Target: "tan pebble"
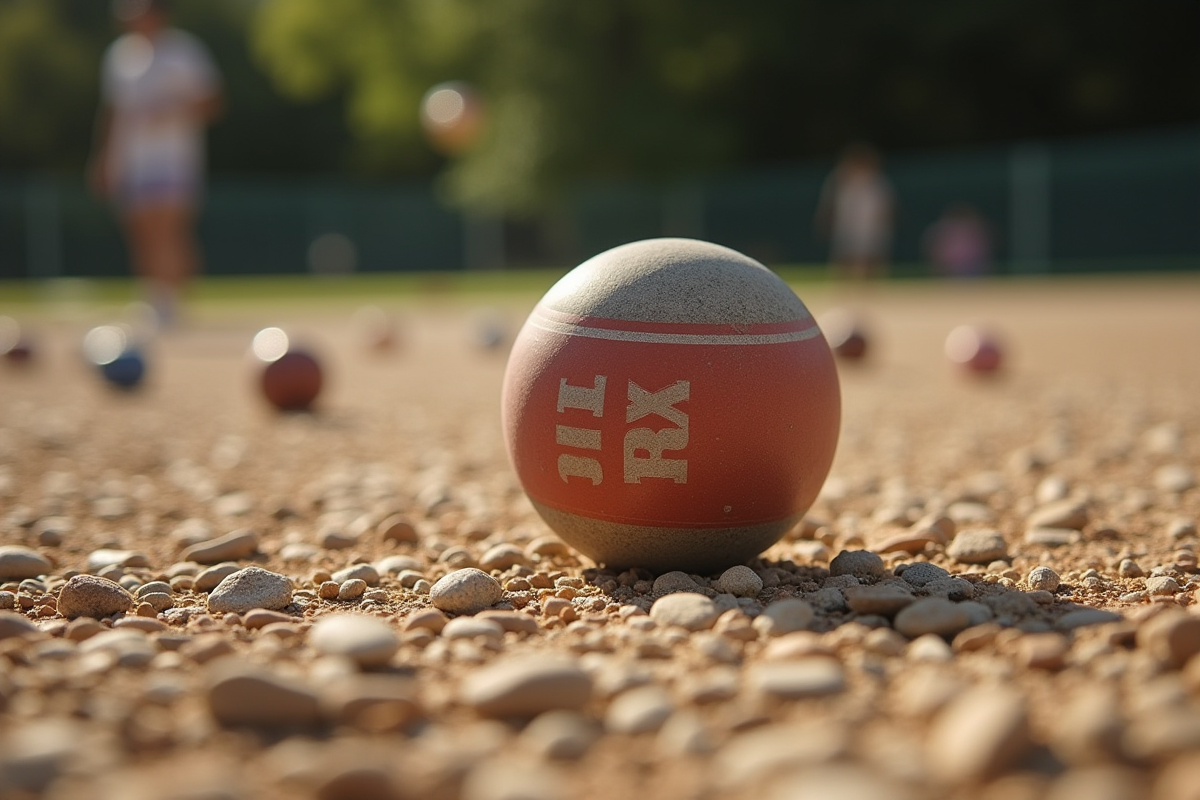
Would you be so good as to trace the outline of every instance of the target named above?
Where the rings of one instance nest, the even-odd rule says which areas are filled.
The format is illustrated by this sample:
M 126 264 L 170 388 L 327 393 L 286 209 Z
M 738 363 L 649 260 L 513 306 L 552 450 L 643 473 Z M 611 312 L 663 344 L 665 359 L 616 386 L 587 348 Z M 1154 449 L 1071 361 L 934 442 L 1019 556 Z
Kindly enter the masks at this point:
M 214 719 L 223 726 L 290 730 L 314 726 L 320 719 L 319 697 L 304 685 L 262 669 L 227 660 L 212 668 L 208 676 L 205 697 L 206 704 Z
M 298 618 L 278 611 L 257 608 L 249 611 L 243 616 L 242 625 L 249 630 L 257 630 L 274 623 L 296 623 Z
M 554 589 L 554 583 L 552 579 L 545 572 L 537 572 L 528 578 L 532 589 Z
M 657 731 L 669 717 L 675 708 L 666 692 L 658 686 L 649 685 L 632 689 L 617 696 L 610 704 L 604 718 L 605 728 L 611 733 L 627 735 L 650 733 Z
M 564 710 L 552 710 L 539 715 L 532 720 L 521 733 L 519 741 L 523 747 L 544 758 L 562 761 L 574 761 L 584 757 L 600 735 L 599 729 L 588 717 L 576 711 Z
M 704 595 L 681 591 L 663 596 L 656 600 L 650 610 L 650 617 L 662 625 L 673 625 L 692 631 L 706 630 L 712 627 L 720 613 L 713 601 Z
M 127 616 L 115 621 L 113 625 L 113 629 L 133 629 L 148 633 L 155 633 L 164 631 L 168 629 L 167 625 L 153 616 L 153 610 L 150 615 Z
M 859 614 L 893 617 L 902 609 L 916 600 L 911 591 L 897 585 L 881 585 L 848 587 L 842 590 L 849 608 Z
M 518 577 L 510 579 L 504 584 L 505 592 L 524 592 L 529 591 L 533 588 L 527 579 Z
M 877 628 L 872 630 L 863 638 L 863 648 L 868 652 L 884 656 L 898 656 L 902 654 L 909 641 L 903 636 L 890 628 Z
M 1028 750 L 1031 744 L 1025 700 L 1019 692 L 1005 686 L 990 686 L 978 685 L 962 693 L 936 716 L 926 737 L 926 766 L 932 776 L 941 783 L 956 785 L 984 780 L 998 774 L 1017 762 Z
M 984 622 L 967 628 L 956 635 L 952 642 L 953 649 L 957 652 L 974 652 L 985 648 L 993 644 L 997 637 L 1004 629 L 999 624 L 992 622 Z
M 444 613 L 436 608 L 428 608 L 408 615 L 403 621 L 403 629 L 408 632 L 417 629 L 424 629 L 436 634 L 440 633 L 448 621 Z
M 356 600 L 361 598 L 367 589 L 367 583 L 360 579 L 350 579 L 340 585 L 337 594 L 337 599 L 342 600 Z
M 1182 610 L 1171 609 L 1155 615 L 1140 626 L 1136 634 L 1137 645 L 1162 663 L 1173 669 L 1179 669 L 1200 652 L 1200 617 Z
M 258 548 L 258 536 L 251 531 L 242 528 L 220 537 L 193 545 L 185 549 L 181 556 L 186 561 L 191 561 L 203 564 L 213 564 L 245 558 L 255 553 Z
M 387 517 L 377 527 L 377 531 L 382 540 L 408 544 L 416 544 L 419 540 L 416 528 L 410 521 L 401 515 L 397 514 Z
M 751 569 L 743 565 L 738 565 L 725 570 L 715 583 L 714 588 L 719 592 L 730 594 L 736 597 L 757 597 L 764 587 L 763 580 Z
M 567 545 L 556 537 L 548 536 L 542 536 L 534 539 L 527 544 L 526 551 L 529 555 L 541 558 L 559 557 L 568 555 L 572 552 Z
M 960 563 L 969 564 L 988 564 L 998 559 L 1006 559 L 1008 555 L 1008 547 L 1003 535 L 998 530 L 987 528 L 974 528 L 959 531 L 946 548 L 946 554 Z
M 714 624 L 713 629 L 716 633 L 735 641 L 753 641 L 758 638 L 758 632 L 754 627 L 750 618 L 739 609 L 731 609 L 722 613 Z
M 943 543 L 943 538 L 931 529 L 919 529 L 891 536 L 878 542 L 874 548 L 877 552 L 885 554 L 903 552 L 911 554 L 916 554 L 921 552 L 931 545 Z
M 340 586 L 337 582 L 330 580 L 326 580 L 319 585 L 318 592 L 318 597 L 325 599 L 337 599 L 340 590 Z
M 1092 683 L 1077 687 L 1064 698 L 1059 712 L 1050 718 L 1049 737 L 1048 743 L 1056 756 L 1067 764 L 1086 764 L 1116 761 L 1120 754 L 1121 735 L 1125 725 L 1121 712 L 1119 692 L 1115 687 Z
M 473 673 L 464 681 L 462 691 L 463 701 L 481 715 L 492 717 L 527 717 L 555 709 L 578 709 L 586 705 L 592 694 L 592 680 L 576 663 L 551 656 L 521 656 L 503 659 Z
M 929 597 L 917 601 L 903 608 L 896 616 L 894 624 L 897 631 L 908 637 L 913 638 L 929 633 L 950 637 L 967 628 L 971 622 L 968 612 L 955 603 L 938 597 Z
M 1027 585 L 1032 589 L 1053 592 L 1057 589 L 1060 583 L 1060 576 L 1054 570 L 1047 566 L 1038 566 L 1031 570 L 1026 578 Z
M 561 617 L 569 610 L 574 609 L 570 600 L 551 595 L 542 602 L 542 612 L 544 616 L 551 617 Z
M 127 611 L 133 606 L 133 599 L 129 592 L 114 582 L 100 577 L 88 575 L 76 575 L 67 581 L 60 591 L 58 599 L 58 612 L 70 619 L 84 616 L 98 618 L 110 616 L 116 613 Z
M 1069 499 L 1065 499 L 1044 505 L 1028 517 L 1026 522 L 1028 528 L 1051 528 L 1081 530 L 1086 526 L 1089 520 L 1088 510 L 1086 504 Z
M 511 611 L 493 610 L 489 609 L 479 613 L 477 618 L 494 622 L 500 626 L 505 632 L 528 633 L 535 633 L 539 630 L 536 619 L 526 613 Z
M 435 607 L 445 612 L 457 614 L 474 614 L 501 601 L 504 595 L 503 589 L 497 580 L 486 573 L 474 568 L 464 568 L 451 572 L 437 581 L 430 590 L 430 597 Z
M 230 562 L 217 564 L 204 569 L 195 576 L 192 587 L 199 592 L 209 592 L 214 589 L 227 577 L 240 569 L 238 564 Z
M 835 659 L 819 656 L 811 656 L 804 658 L 782 662 L 757 664 L 749 668 L 746 681 L 752 690 L 760 694 L 781 699 L 799 699 L 840 693 L 845 687 L 845 679 L 842 666 Z
M 1064 668 L 1066 656 L 1070 648 L 1070 641 L 1062 634 L 1046 632 L 1026 635 L 1017 641 L 1018 663 L 1027 668 L 1053 670 L 1058 670 Z
M 1172 577 L 1163 575 L 1146 577 L 1146 591 L 1152 596 L 1172 596 L 1179 593 L 1182 589 L 1177 581 Z
M 761 614 L 754 619 L 753 626 L 760 634 L 773 637 L 806 629 L 812 624 L 815 614 L 812 605 L 795 597 L 776 601 L 767 606 Z
M 210 611 L 239 613 L 258 608 L 277 610 L 285 607 L 292 602 L 292 587 L 290 581 L 284 576 L 256 566 L 250 566 L 228 575 L 208 596 L 207 606 Z
M 479 565 L 484 571 L 499 570 L 506 570 L 516 565 L 527 563 L 527 559 L 523 550 L 512 543 L 499 543 L 488 549 L 480 558 Z
M 321 617 L 309 632 L 308 641 L 315 650 L 325 655 L 341 656 L 350 659 L 366 670 L 386 665 L 400 645 L 399 637 L 389 624 L 380 618 L 364 614 L 334 614 Z

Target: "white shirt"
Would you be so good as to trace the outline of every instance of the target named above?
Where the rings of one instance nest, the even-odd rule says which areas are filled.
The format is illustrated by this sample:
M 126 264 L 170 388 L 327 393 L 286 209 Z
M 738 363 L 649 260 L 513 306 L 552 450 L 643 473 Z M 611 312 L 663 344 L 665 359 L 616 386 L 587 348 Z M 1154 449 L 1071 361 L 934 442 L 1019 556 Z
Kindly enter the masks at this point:
M 124 34 L 109 46 L 102 61 L 102 96 L 113 112 L 109 143 L 110 173 L 122 181 L 192 179 L 199 175 L 204 165 L 203 122 L 195 118 L 193 110 L 196 105 L 219 91 L 219 75 L 205 46 L 189 33 L 174 29 L 164 29 L 152 39 L 133 33 Z

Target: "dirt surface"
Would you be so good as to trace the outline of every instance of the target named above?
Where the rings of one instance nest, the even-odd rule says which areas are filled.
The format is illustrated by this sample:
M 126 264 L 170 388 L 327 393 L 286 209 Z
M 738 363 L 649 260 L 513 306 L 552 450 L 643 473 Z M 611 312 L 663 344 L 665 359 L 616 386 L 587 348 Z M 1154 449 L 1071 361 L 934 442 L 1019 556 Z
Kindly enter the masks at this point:
M 514 333 L 536 298 L 507 301 L 491 312 L 443 299 L 397 305 L 399 345 L 372 351 L 349 320 L 351 309 L 199 310 L 188 326 L 149 344 L 147 384 L 134 393 L 111 390 L 78 355 L 89 321 L 27 314 L 37 351 L 29 366 L 0 363 L 0 783 L 0 798 L 457 798 L 492 800 L 649 796 L 659 798 L 1200 798 L 1200 629 L 1196 525 L 1200 517 L 1200 281 L 1174 278 L 879 287 L 855 296 L 820 288 L 803 296 L 819 319 L 837 304 L 860 310 L 871 346 L 863 362 L 842 364 L 843 428 L 833 472 L 807 521 L 758 559 L 725 576 L 605 570 L 561 545 L 532 511 L 506 461 L 498 416 L 505 349 L 479 346 L 481 325 L 496 316 Z M 246 351 L 255 330 L 278 323 L 322 358 L 328 381 L 316 414 L 276 415 L 262 401 Z M 941 350 L 947 331 L 965 321 L 992 326 L 1006 355 L 1000 373 L 976 377 L 951 368 Z

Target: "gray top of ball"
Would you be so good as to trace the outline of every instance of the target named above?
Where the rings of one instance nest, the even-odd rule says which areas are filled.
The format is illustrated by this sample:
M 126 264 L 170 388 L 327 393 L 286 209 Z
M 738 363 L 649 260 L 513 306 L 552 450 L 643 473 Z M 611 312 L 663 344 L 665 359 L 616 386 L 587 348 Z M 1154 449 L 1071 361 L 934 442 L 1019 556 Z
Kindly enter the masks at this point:
M 810 317 L 808 310 L 786 283 L 762 264 L 734 250 L 708 242 L 679 238 L 661 238 L 634 242 L 610 249 L 584 262 L 558 281 L 547 293 L 541 304 L 563 313 L 640 322 L 672 322 L 702 324 L 762 324 L 793 321 Z

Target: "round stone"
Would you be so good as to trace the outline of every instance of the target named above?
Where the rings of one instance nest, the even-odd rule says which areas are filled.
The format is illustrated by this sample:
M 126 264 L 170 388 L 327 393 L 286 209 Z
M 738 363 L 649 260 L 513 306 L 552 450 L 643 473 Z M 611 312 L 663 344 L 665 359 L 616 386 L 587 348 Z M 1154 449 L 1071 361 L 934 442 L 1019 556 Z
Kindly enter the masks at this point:
M 719 592 L 733 595 L 737 597 L 746 597 L 751 598 L 756 597 L 763 589 L 763 580 L 749 567 L 742 565 L 737 565 L 723 572 L 714 587 Z
M 946 637 L 952 636 L 970 626 L 971 618 L 968 612 L 955 603 L 939 597 L 930 597 L 921 599 L 908 605 L 897 613 L 895 620 L 895 630 L 910 638 L 914 638 L 931 633 Z
M 59 594 L 57 607 L 60 614 L 69 619 L 80 617 L 102 618 L 127 611 L 132 607 L 133 597 L 122 587 L 113 581 L 93 575 L 76 575 L 68 580 L 63 586 Z
M 885 569 L 882 558 L 877 554 L 868 550 L 859 550 L 853 551 L 843 550 L 829 563 L 829 570 L 830 576 L 852 575 L 859 578 L 878 578 L 883 576 Z
M 1027 583 L 1032 590 L 1039 590 L 1053 592 L 1057 589 L 1060 583 L 1060 577 L 1052 568 L 1045 566 L 1038 566 L 1031 570 L 1027 578 Z
M 35 578 L 48 573 L 52 570 L 51 562 L 36 551 L 30 548 L 18 545 L 2 545 L 0 549 L 0 581 L 21 580 L 28 578 Z
M 678 626 L 691 631 L 708 630 L 720 615 L 721 611 L 711 599 L 701 594 L 686 592 L 678 592 L 661 597 L 655 601 L 650 610 L 650 617 L 660 624 Z
M 813 621 L 815 614 L 812 604 L 797 598 L 789 598 L 773 602 L 754 620 L 753 627 L 761 633 L 771 636 L 780 636 L 793 632 L 807 629 Z
M 232 573 L 222 580 L 209 595 L 207 603 L 208 610 L 213 612 L 242 613 L 257 608 L 280 610 L 292 602 L 292 586 L 287 577 L 256 566 L 250 566 Z
M 447 613 L 460 614 L 475 614 L 501 601 L 504 595 L 502 585 L 489 574 L 474 568 L 463 568 L 450 573 L 438 580 L 429 591 L 430 599 L 435 607 Z
M 958 562 L 968 564 L 988 564 L 994 561 L 1008 559 L 1008 547 L 1003 535 L 995 529 L 978 528 L 961 530 L 946 549 L 946 554 Z
M 840 425 L 840 399 L 836 367 L 829 348 L 810 312 L 782 279 L 754 260 L 720 245 L 688 239 L 655 239 L 622 245 L 587 260 L 554 285 L 540 301 L 514 342 L 503 384 L 503 422 L 510 459 L 536 510 L 566 542 L 606 566 L 711 573 L 751 559 L 795 526 L 815 499 L 832 462 Z
M 380 618 L 363 614 L 335 614 L 320 618 L 310 631 L 308 639 L 313 648 L 322 654 L 348 657 L 364 668 L 373 668 L 385 665 L 399 648 L 400 640 L 393 628 Z
M 520 656 L 500 660 L 468 676 L 463 686 L 462 695 L 464 702 L 481 715 L 492 717 L 531 717 L 547 711 L 581 709 L 592 697 L 592 680 L 585 671 L 572 661 L 551 657 Z

